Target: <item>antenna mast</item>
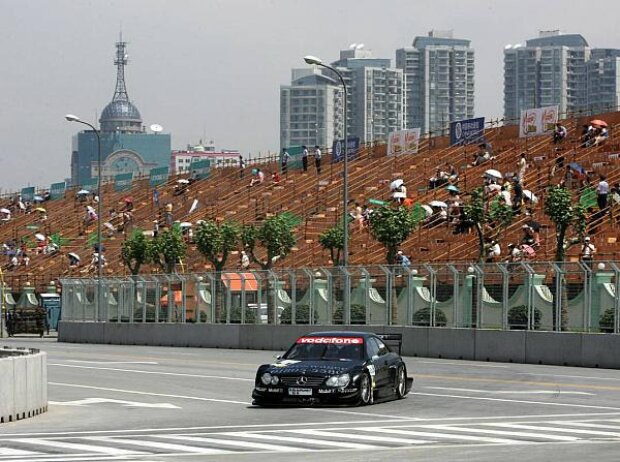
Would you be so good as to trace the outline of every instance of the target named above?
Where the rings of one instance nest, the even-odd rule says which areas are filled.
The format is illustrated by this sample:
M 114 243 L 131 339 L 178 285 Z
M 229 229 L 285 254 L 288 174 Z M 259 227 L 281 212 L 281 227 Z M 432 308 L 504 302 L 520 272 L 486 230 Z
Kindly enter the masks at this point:
M 113 101 L 129 101 L 129 100 L 126 88 L 124 73 L 124 67 L 128 62 L 128 56 L 126 53 L 126 48 L 127 42 L 122 41 L 122 34 L 121 32 L 120 41 L 116 43 L 116 49 L 117 49 L 114 63 L 117 67 L 117 78 Z

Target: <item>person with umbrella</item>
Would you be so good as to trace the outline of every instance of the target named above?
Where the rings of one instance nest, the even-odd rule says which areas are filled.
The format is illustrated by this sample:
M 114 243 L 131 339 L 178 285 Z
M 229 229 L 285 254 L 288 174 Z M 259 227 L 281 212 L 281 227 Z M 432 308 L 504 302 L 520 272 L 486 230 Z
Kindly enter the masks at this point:
M 565 126 L 564 127 L 560 122 L 556 123 L 555 128 L 553 134 L 553 142 L 554 144 L 558 144 L 563 142 L 567 135 L 567 130 Z
M 71 252 L 66 255 L 69 259 L 69 264 L 70 268 L 74 268 L 78 266 L 79 266 L 81 258 L 75 253 Z

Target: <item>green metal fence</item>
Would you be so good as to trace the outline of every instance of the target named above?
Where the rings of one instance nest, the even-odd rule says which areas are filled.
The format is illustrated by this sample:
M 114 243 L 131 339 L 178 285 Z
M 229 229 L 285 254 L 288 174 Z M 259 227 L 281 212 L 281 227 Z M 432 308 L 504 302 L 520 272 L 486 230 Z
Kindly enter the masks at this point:
M 498 264 L 422 264 L 405 267 L 398 266 L 330 267 L 259 271 L 110 277 L 99 280 L 92 278 L 62 278 L 63 320 L 83 321 L 147 323 L 151 322 L 340 325 L 409 325 L 460 328 L 514 329 L 618 333 L 620 316 L 620 268 L 616 262 L 596 262 L 594 269 L 583 263 L 523 262 Z

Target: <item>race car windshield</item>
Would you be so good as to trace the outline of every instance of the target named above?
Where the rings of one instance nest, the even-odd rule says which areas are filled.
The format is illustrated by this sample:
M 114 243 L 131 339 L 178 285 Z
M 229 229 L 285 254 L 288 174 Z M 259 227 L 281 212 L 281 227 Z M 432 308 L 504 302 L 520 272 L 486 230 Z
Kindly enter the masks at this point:
M 343 361 L 350 361 L 362 359 L 363 351 L 363 345 L 358 344 L 350 345 L 322 344 L 312 344 L 296 343 L 282 359 L 299 360 L 308 360 Z

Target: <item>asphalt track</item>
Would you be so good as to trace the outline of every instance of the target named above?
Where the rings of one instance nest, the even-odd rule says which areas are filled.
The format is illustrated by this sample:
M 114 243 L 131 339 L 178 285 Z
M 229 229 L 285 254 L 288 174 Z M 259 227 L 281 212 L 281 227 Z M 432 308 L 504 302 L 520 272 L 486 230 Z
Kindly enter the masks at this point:
M 0 425 L 0 461 L 188 461 L 372 461 L 524 461 L 620 461 L 620 372 L 609 370 L 412 358 L 405 358 L 410 375 L 415 378 L 413 392 L 404 400 L 386 402 L 367 407 L 257 408 L 249 405 L 254 373 L 258 364 L 271 361 L 278 352 L 104 345 L 62 344 L 50 339 L 20 338 L 0 341 L 0 345 L 33 346 L 48 352 L 49 412 L 33 418 Z

